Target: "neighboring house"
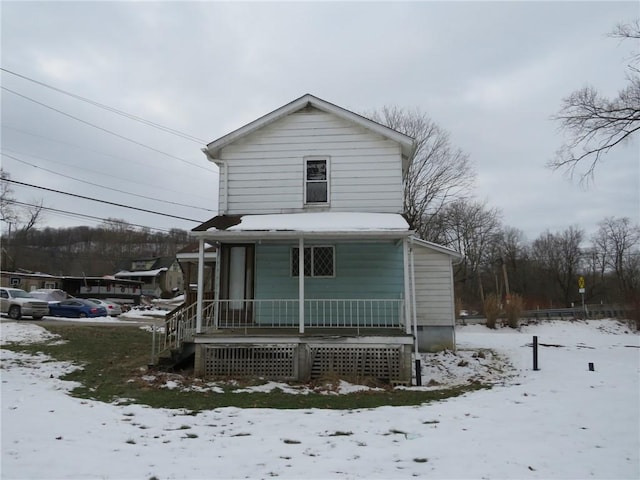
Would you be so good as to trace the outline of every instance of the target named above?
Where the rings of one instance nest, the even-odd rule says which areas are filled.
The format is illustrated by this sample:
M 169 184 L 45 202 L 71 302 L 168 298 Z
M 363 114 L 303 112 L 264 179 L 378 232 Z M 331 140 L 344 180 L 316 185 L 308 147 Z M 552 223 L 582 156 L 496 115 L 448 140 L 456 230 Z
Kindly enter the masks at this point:
M 194 303 L 196 299 L 198 280 L 199 250 L 199 243 L 197 242 L 188 245 L 176 253 L 176 258 L 182 270 L 185 295 L 185 302 L 188 304 Z M 214 299 L 215 277 L 215 272 L 217 257 L 217 246 L 205 243 L 204 247 L 203 266 L 203 290 L 205 299 Z
M 131 262 L 129 270 L 122 270 L 114 274 L 114 277 L 118 279 L 127 279 L 142 282 L 142 294 L 145 295 L 158 298 L 170 298 L 176 295 L 176 293 L 184 291 L 184 281 L 182 271 L 179 263 L 175 257 L 151 257 L 153 258 L 136 259 Z
M 141 282 L 125 279 L 117 279 L 111 276 L 97 277 L 53 275 L 41 273 L 15 272 L 1 271 L 0 276 L 0 285 L 6 287 L 13 287 L 22 289 L 30 292 L 35 290 L 50 289 L 61 290 L 72 296 L 82 298 L 89 298 L 93 297 L 112 301 L 123 304 L 140 304 Z
M 452 250 L 414 238 L 403 215 L 403 179 L 415 146 L 412 138 L 311 95 L 306 95 L 207 145 L 203 152 L 220 170 L 219 215 L 193 229 L 192 235 L 199 240 L 199 257 L 204 258 L 205 244 L 218 244 L 214 300 L 205 300 L 202 281 L 198 281 L 198 302 L 168 321 L 165 348 L 179 348 L 187 344 L 195 354 L 195 372 L 201 376 L 250 375 L 272 378 L 306 380 L 330 373 L 353 377 L 377 377 L 397 384 L 411 382 L 411 352 L 455 347 L 455 323 L 452 262 L 461 256 Z
M 38 272 L 22 272 L 0 271 L 0 286 L 7 287 L 19 288 L 26 291 L 30 291 L 36 289 L 47 288 L 51 289 L 62 288 L 62 277 Z

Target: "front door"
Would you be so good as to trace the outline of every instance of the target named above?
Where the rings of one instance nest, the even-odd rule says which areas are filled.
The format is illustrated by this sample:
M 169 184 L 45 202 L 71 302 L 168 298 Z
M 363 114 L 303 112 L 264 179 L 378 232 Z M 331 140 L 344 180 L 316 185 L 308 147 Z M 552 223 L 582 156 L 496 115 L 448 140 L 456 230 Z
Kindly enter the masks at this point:
M 222 245 L 221 250 L 222 257 L 221 270 L 221 301 L 219 312 L 219 321 L 221 326 L 245 325 L 253 322 L 254 273 L 254 257 L 255 247 L 251 244 L 243 244 L 241 245 Z

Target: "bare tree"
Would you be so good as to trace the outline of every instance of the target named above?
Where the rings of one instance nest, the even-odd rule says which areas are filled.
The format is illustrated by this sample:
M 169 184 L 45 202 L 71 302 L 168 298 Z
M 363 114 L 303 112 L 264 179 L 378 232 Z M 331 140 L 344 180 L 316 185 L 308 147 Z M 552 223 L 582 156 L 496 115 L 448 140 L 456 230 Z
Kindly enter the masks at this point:
M 396 107 L 385 107 L 368 115 L 375 121 L 414 138 L 416 142 L 416 149 L 404 178 L 404 213 L 411 227 L 422 239 L 439 242 L 443 226 L 439 221 L 438 215 L 444 208 L 455 200 L 466 198 L 475 178 L 475 173 L 472 168 L 468 155 L 452 145 L 448 133 L 440 127 L 424 113 L 418 110 L 407 110 Z
M 553 279 L 560 290 L 563 301 L 566 307 L 573 299 L 573 295 L 577 293 L 577 280 L 581 257 L 581 245 L 584 234 L 583 230 L 571 227 L 561 233 L 554 234 L 547 231 L 535 240 L 532 245 L 532 257 L 549 278 Z
M 0 168 L 0 218 L 5 221 L 15 226 L 14 234 L 23 236 L 32 229 L 42 220 L 44 207 L 43 200 L 31 200 L 31 203 L 24 203 L 17 200 L 14 196 L 14 192 L 9 183 L 10 178 L 10 174 Z
M 640 226 L 631 224 L 629 217 L 619 218 L 608 217 L 599 224 L 599 229 L 593 239 L 594 246 L 601 252 L 604 267 L 614 273 L 619 286 L 621 297 L 624 300 L 634 293 L 640 290 L 639 278 L 640 274 Z
M 5 222 L 10 224 L 16 221 L 15 203 L 14 192 L 7 180 L 10 179 L 10 174 L 2 169 L 0 167 L 0 218 Z
M 493 243 L 500 230 L 500 210 L 487 208 L 483 203 L 459 200 L 450 204 L 440 215 L 446 228 L 444 244 L 455 249 L 464 255 L 463 260 L 455 268 L 456 281 L 460 283 L 461 294 L 469 301 L 474 291 L 479 294 L 480 303 L 484 303 L 484 293 L 482 281 L 482 266 L 491 262 L 489 245 Z M 477 280 L 477 290 L 475 287 Z
M 640 54 L 634 54 L 628 73 L 628 85 L 619 92 L 616 98 L 610 99 L 601 95 L 595 88 L 588 86 L 574 92 L 564 99 L 559 113 L 552 118 L 559 122 L 561 130 L 568 134 L 568 139 L 557 152 L 555 158 L 547 164 L 552 169 L 565 169 L 573 176 L 578 165 L 587 162 L 588 166 L 581 176 L 582 181 L 592 177 L 596 167 L 604 155 L 614 147 L 624 142 L 640 130 L 640 78 L 637 66 L 640 60 Z M 628 24 L 619 24 L 610 35 L 616 38 L 640 40 L 640 20 Z

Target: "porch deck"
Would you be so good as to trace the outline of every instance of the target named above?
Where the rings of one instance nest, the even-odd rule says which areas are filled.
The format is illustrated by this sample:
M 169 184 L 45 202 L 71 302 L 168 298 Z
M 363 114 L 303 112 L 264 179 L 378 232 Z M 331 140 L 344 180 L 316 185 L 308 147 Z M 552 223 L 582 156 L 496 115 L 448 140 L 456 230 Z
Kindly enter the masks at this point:
M 203 309 L 201 322 L 198 327 L 195 305 L 186 306 L 172 314 L 165 324 L 165 334 L 158 339 L 157 352 L 169 349 L 188 349 L 195 353 L 194 374 L 203 377 L 260 377 L 273 379 L 307 381 L 330 373 L 349 378 L 371 377 L 395 383 L 408 384 L 410 380 L 410 357 L 414 339 L 405 329 L 400 300 L 341 300 L 313 301 L 313 316 L 306 316 L 302 327 L 293 315 L 285 314 L 286 322 L 281 321 L 282 317 L 269 315 L 269 322 L 255 322 L 256 316 L 244 312 L 262 310 L 264 319 L 265 305 L 271 313 L 276 306 L 287 305 L 286 312 L 297 312 L 296 308 L 289 308 L 290 301 L 250 301 L 251 308 L 242 309 L 242 315 L 230 314 L 229 301 L 207 302 Z

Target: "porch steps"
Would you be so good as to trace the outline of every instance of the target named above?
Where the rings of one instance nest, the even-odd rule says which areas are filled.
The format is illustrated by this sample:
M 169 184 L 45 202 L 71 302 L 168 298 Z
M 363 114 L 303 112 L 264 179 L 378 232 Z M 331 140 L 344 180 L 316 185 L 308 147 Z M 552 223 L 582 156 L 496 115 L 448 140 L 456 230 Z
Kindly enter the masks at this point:
M 162 355 L 158 357 L 155 367 L 164 370 L 174 370 L 193 367 L 195 355 L 195 345 L 192 343 L 183 343 L 180 348 L 176 348 L 165 351 Z

